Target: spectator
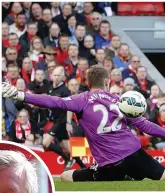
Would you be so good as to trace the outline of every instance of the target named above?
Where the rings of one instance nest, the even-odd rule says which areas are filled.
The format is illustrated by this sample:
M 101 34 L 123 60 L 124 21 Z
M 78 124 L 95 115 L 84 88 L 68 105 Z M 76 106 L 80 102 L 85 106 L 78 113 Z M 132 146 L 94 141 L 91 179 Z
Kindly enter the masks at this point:
M 62 12 L 61 14 L 56 16 L 56 17 L 53 18 L 53 22 L 56 22 L 60 27 L 62 33 L 66 33 L 67 22 L 67 18 L 71 13 L 72 15 L 72 9 L 71 5 L 67 4 L 64 4 L 62 8 Z
M 136 78 L 137 69 L 140 65 L 140 58 L 138 56 L 134 55 L 131 57 L 130 63 L 127 68 L 122 71 L 122 74 L 123 80 L 129 77 L 134 79 L 135 82 L 137 82 L 137 76 Z
M 95 57 L 96 59 L 91 62 L 91 65 L 99 64 L 102 65 L 104 64 L 104 60 L 106 55 L 105 54 L 105 50 L 101 48 L 102 49 L 98 49 L 97 48 Z
M 156 84 L 155 84 L 151 86 L 151 91 L 150 96 L 147 100 L 147 109 L 146 114 L 145 114 L 148 119 L 150 118 L 151 113 L 154 108 L 155 110 L 156 105 L 158 101 L 158 99 L 161 93 L 159 86 Z
M 114 61 L 115 68 L 118 68 L 122 70 L 126 68 L 130 63 L 131 56 L 128 44 L 124 43 L 123 42 L 120 46 L 119 50 L 118 55 L 113 58 L 113 63 Z
M 68 35 L 63 34 L 59 36 L 59 41 L 58 45 L 59 44 L 57 48 L 55 48 L 55 53 L 56 51 L 55 58 L 55 59 L 59 64 L 64 65 L 64 63 L 68 57 L 68 53 L 69 39 Z
M 111 29 L 110 23 L 106 20 L 102 20 L 100 23 L 99 29 L 99 33 L 96 34 L 95 39 L 95 47 L 96 49 L 101 48 L 106 48 L 110 46 L 111 38 L 112 38 Z
M 44 57 L 42 53 L 43 52 L 44 46 L 43 47 L 42 41 L 39 37 L 35 36 L 34 39 L 33 37 L 30 43 L 30 50 L 28 54 L 28 55 L 32 62 L 34 68 L 36 66 L 36 62 L 37 63 L 42 60 L 44 59 Z
M 52 5 L 51 9 L 52 15 L 54 17 L 56 17 L 56 16 L 61 14 L 60 3 L 61 2 L 51 2 L 51 7 Z
M 118 69 L 114 69 L 111 71 L 110 78 L 110 85 L 112 86 L 116 85 L 121 88 L 123 88 L 122 75 L 121 71 Z
M 27 50 L 25 42 L 21 42 L 21 44 L 19 43 L 19 39 L 17 35 L 18 34 L 12 33 L 10 33 L 8 39 L 9 46 L 7 47 L 14 48 L 17 50 L 18 54 L 18 58 L 22 59 L 25 55 L 26 57 L 27 51 Z
M 114 86 L 110 87 L 110 93 L 113 94 L 121 95 L 122 94 L 122 90 L 121 87 L 120 87 L 116 85 L 112 85 Z
M 75 41 L 75 45 L 76 43 L 79 47 L 79 52 L 81 52 L 81 51 L 84 47 L 84 38 L 86 34 L 86 30 L 85 25 L 81 24 L 77 24 L 75 34 L 76 40 L 77 38 L 77 44 Z
M 78 59 L 78 55 L 79 53 L 77 45 L 73 44 L 71 44 L 70 46 L 69 44 L 68 51 L 68 57 L 64 63 L 64 67 L 65 69 L 66 75 L 70 77 L 70 78 L 76 74 Z
M 143 66 L 139 66 L 137 69 L 137 90 L 144 95 L 145 98 L 148 98 L 150 95 L 151 86 L 155 83 L 154 82 L 147 79 L 147 69 Z
M 75 77 L 79 84 L 85 84 L 85 76 L 87 72 L 87 70 L 89 67 L 88 60 L 85 58 L 81 58 L 78 60 L 77 69 L 75 73 L 75 76 L 72 77 Z
M 26 21 L 26 17 L 25 12 L 21 11 L 23 12 L 21 12 L 17 14 L 15 20 L 15 24 L 14 22 L 11 26 L 10 24 L 10 28 L 9 33 L 13 33 L 17 34 L 18 38 L 26 32 L 27 28 Z
M 114 65 L 111 57 L 110 56 L 106 56 L 104 60 L 103 65 L 107 70 L 108 68 L 109 73 L 112 73 L 110 72 L 114 69 Z
M 134 79 L 133 79 L 129 77 L 125 79 L 123 83 L 123 92 L 131 91 L 134 90 L 135 86 L 135 82 Z
M 4 21 L 4 20 L 7 16 L 8 15 L 11 8 L 11 3 L 9 2 L 2 2 L 2 21 Z
M 20 38 L 20 42 L 22 42 L 22 41 L 26 43 L 27 48 L 28 52 L 30 48 L 30 43 L 32 39 L 36 36 L 38 30 L 37 23 L 33 22 L 31 22 L 27 24 L 27 30 Z
M 31 121 L 30 120 L 29 114 L 27 110 L 23 109 L 18 114 L 18 116 L 16 120 L 14 121 L 13 122 L 10 128 L 9 137 L 10 141 L 16 142 L 19 143 L 23 143 L 33 145 L 35 141 L 35 135 L 38 131 L 38 130 L 37 126 L 35 122 Z
M 77 41 L 75 35 L 76 26 L 77 22 L 76 18 L 74 14 L 72 14 L 67 17 L 67 21 L 68 29 L 67 28 L 66 33 L 70 36 L 69 41 L 70 39 L 70 43 L 78 42 Z
M 45 75 L 43 70 L 41 69 L 39 69 L 35 71 L 35 76 L 34 81 L 30 82 L 30 84 L 28 86 L 30 91 L 31 91 L 36 94 L 44 94 L 48 93 L 48 90 L 50 86 L 48 81 L 45 79 Z
M 165 104 L 165 94 L 164 93 L 160 93 L 157 99 L 155 107 L 151 110 L 153 111 L 150 111 L 150 119 L 152 122 L 156 122 L 155 121 L 158 115 L 160 106 L 164 104 Z
M 110 47 L 108 48 L 106 48 L 106 55 L 113 57 L 112 58 L 116 56 L 117 56 L 119 49 L 119 48 L 121 44 L 120 37 L 117 35 L 113 35 L 111 39 Z
M 17 50 L 14 48 L 7 48 L 6 53 L 7 65 L 11 63 L 12 63 L 20 67 L 21 67 L 22 64 L 20 64 L 17 58 L 18 58 Z
M 79 84 L 78 80 L 77 80 L 73 78 L 74 79 L 70 79 L 68 82 L 68 88 L 70 91 L 72 96 L 73 95 L 80 93 L 79 92 Z
M 51 9 L 47 8 L 45 8 L 44 10 L 43 8 L 42 15 L 42 19 L 38 21 L 38 36 L 42 39 L 47 38 L 45 37 L 49 36 L 49 29 L 52 23 L 52 16 Z
M 89 63 L 89 65 L 92 61 L 93 60 L 95 59 L 95 53 L 94 44 L 94 40 L 92 35 L 86 35 L 84 38 L 84 46 L 79 53 L 79 56 L 87 59 Z
M 6 81 L 9 81 L 11 85 L 12 84 L 14 86 L 16 86 L 16 82 L 17 80 L 20 76 L 19 71 L 19 67 L 13 64 L 9 64 L 7 68 L 7 72 Z
M 79 92 L 81 93 L 82 92 L 89 91 L 89 86 L 87 81 L 87 77 L 88 71 L 87 69 L 84 74 L 84 79 L 83 83 L 80 84 Z
M 32 2 L 22 2 L 22 5 L 25 12 L 27 24 L 30 20 L 30 9 L 32 5 Z
M 2 25 L 2 45 L 4 48 L 8 47 L 8 41 L 9 29 L 9 25 L 7 23 L 3 22 Z
M 88 34 L 92 34 L 90 35 L 94 36 L 99 33 L 99 29 L 100 23 L 102 19 L 101 14 L 97 12 L 92 12 L 90 16 L 90 24 L 86 26 L 87 35 Z
M 28 90 L 26 87 L 25 80 L 22 78 L 18 78 L 16 82 L 16 89 L 17 87 L 18 91 L 27 92 Z
M 47 66 L 47 70 L 45 72 L 45 79 L 51 81 L 52 81 L 52 73 L 54 69 L 58 66 L 60 65 L 55 61 L 52 61 L 48 63 Z
M 57 23 L 52 23 L 49 29 L 49 33 L 48 38 L 47 36 L 44 40 L 44 45 L 46 46 L 48 45 L 53 47 L 54 48 L 58 47 L 58 41 L 60 33 L 60 29 Z
M 90 15 L 93 11 L 94 9 L 93 3 L 91 2 L 84 2 L 83 7 L 83 13 L 86 19 L 88 26 L 91 22 L 90 19 Z
M 2 75 L 3 77 L 7 75 L 7 61 L 5 57 L 2 57 Z
M 31 59 L 29 57 L 25 57 L 23 60 L 23 62 L 21 71 L 22 77 L 25 81 L 26 86 L 32 81 L 34 81 L 35 71 L 33 67 Z
M 42 20 L 42 9 L 39 3 L 33 3 L 31 6 L 30 13 L 31 17 L 30 15 L 31 21 L 35 22 L 40 20 L 41 18 Z
M 11 10 L 10 14 L 8 14 L 6 18 L 5 17 L 4 22 L 6 22 L 10 25 L 13 24 L 15 19 L 16 15 L 22 11 L 23 11 L 23 9 L 20 3 L 18 2 L 13 2 L 12 7 L 11 5 Z
M 44 59 L 40 60 L 36 65 L 35 68 L 37 69 L 41 69 L 45 71 L 46 69 L 47 71 L 47 64 L 52 61 L 54 60 L 54 56 L 55 52 L 53 48 L 54 47 L 48 46 L 47 46 L 43 49 Z

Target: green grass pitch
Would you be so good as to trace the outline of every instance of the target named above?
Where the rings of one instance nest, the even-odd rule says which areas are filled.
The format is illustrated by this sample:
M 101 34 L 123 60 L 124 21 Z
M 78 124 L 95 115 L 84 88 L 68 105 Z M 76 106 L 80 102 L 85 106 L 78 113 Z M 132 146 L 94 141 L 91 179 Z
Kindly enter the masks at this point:
M 56 180 L 55 181 L 55 190 L 58 191 L 165 191 L 165 181 L 153 181 L 149 180 L 139 181 L 126 181 L 118 182 L 120 181 L 114 182 L 73 182 L 62 182 L 58 179 Z

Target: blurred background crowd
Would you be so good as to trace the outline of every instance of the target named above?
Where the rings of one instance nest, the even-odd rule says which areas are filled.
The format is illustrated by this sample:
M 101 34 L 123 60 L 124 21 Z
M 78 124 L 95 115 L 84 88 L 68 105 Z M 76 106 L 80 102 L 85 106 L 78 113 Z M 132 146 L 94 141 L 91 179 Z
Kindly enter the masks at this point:
M 23 91 L 31 93 L 42 94 L 65 97 L 90 90 L 89 89 L 86 80 L 86 74 L 91 65 L 98 64 L 103 65 L 110 73 L 110 93 L 115 93 L 120 95 L 129 90 L 136 90 L 142 93 L 146 98 L 148 105 L 147 111 L 145 115 L 151 121 L 165 128 L 165 95 L 154 81 L 148 78 L 147 69 L 141 61 L 140 57 L 132 54 L 127 42 L 121 42 L 120 37 L 111 30 L 111 23 L 103 17 L 121 14 L 118 5 L 119 4 L 109 2 L 105 3 L 77 2 L 66 3 L 52 2 L 39 3 L 25 2 L 21 3 L 17 2 L 11 3 L 5 1 L 2 5 L 2 80 L 7 81 L 16 86 L 19 91 Z M 37 145 L 41 145 L 62 155 L 65 160 L 69 160 L 66 156 L 65 151 L 69 153 L 69 146 L 67 132 L 71 130 L 71 127 L 78 128 L 78 132 L 72 132 L 72 136 L 83 136 L 83 132 L 79 126 L 76 115 L 55 110 L 44 109 L 31 105 L 9 99 L 3 99 L 3 112 L 2 123 L 3 139 L 26 144 Z M 165 147 L 165 140 L 148 136 L 138 131 L 138 128 L 131 128 L 133 133 L 139 137 L 144 148 L 154 149 L 161 149 Z M 59 132 L 57 128 L 53 128 L 54 136 L 50 132 L 54 126 L 60 123 L 66 126 Z M 56 139 L 60 144 L 60 149 L 49 144 L 56 143 Z M 164 15 L 164 8 L 162 2 L 162 12 L 154 12 L 155 15 L 159 14 Z M 139 12 L 139 15 L 144 14 Z

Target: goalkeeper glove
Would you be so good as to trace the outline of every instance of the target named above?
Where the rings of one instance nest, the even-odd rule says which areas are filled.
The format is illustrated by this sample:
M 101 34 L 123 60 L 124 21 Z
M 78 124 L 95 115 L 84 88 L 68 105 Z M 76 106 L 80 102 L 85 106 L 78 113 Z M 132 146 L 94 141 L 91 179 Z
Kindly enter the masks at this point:
M 25 96 L 25 93 L 17 90 L 17 88 L 8 83 L 4 82 L 2 84 L 2 95 L 4 98 L 8 98 L 16 100 L 23 101 Z

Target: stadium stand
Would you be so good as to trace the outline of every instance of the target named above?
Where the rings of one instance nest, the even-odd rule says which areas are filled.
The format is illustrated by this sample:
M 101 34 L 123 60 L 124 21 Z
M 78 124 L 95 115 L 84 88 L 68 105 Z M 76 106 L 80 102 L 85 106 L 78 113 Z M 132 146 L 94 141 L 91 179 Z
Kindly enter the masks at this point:
M 151 2 L 142 3 L 138 2 L 100 3 L 64 3 L 52 2 L 38 3 L 26 2 L 22 3 L 16 2 L 11 3 L 7 2 L 2 2 L 2 81 L 7 81 L 16 86 L 18 90 L 28 92 L 40 94 L 47 94 L 55 96 L 67 96 L 89 90 L 86 80 L 87 69 L 94 64 L 104 65 L 112 75 L 110 79 L 111 87 L 109 92 L 121 94 L 128 90 L 138 90 L 145 96 L 148 102 L 148 109 L 145 116 L 152 121 L 157 123 L 165 128 L 165 95 L 163 94 L 165 90 L 165 79 L 151 62 L 143 53 L 141 47 L 142 41 L 147 47 L 158 46 L 154 49 L 165 51 L 163 35 L 164 24 L 163 17 L 165 14 L 164 4 L 160 2 Z M 76 116 L 41 108 L 8 99 L 3 99 L 3 104 L 2 129 L 3 139 L 25 144 L 31 146 L 44 148 L 48 151 L 53 151 L 64 157 L 66 170 L 72 165 L 73 161 L 70 157 L 69 146 L 69 137 L 67 133 L 68 128 L 79 129 L 75 136 L 84 137 Z M 148 137 L 143 134 L 138 132 L 138 128 L 131 128 L 133 133 L 138 136 L 141 141 L 142 145 L 145 149 L 160 149 L 165 148 L 165 141 Z M 150 25 L 155 28 L 149 28 L 149 32 L 145 32 L 145 37 L 141 38 L 140 33 L 135 34 L 136 28 L 141 29 L 146 27 L 147 21 L 150 21 Z M 159 30 L 156 26 L 157 22 L 161 29 L 161 38 L 155 39 Z M 76 158 L 76 162 L 82 167 L 84 167 L 79 158 Z M 144 21 L 144 25 L 140 28 L 140 17 Z M 59 132 L 58 124 L 63 128 L 62 132 Z M 152 44 L 148 39 L 152 34 Z M 59 73 L 59 78 L 55 78 L 55 73 Z M 55 137 L 50 133 L 55 130 Z M 66 139 L 68 143 L 62 144 Z M 161 47 L 156 43 L 160 43 Z M 75 137 L 74 133 L 71 137 Z

